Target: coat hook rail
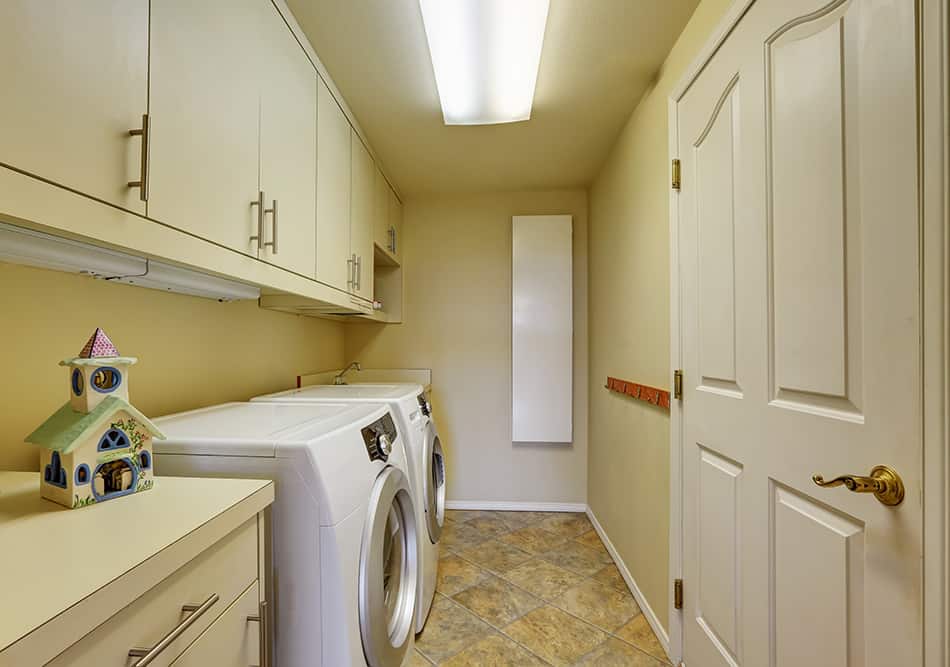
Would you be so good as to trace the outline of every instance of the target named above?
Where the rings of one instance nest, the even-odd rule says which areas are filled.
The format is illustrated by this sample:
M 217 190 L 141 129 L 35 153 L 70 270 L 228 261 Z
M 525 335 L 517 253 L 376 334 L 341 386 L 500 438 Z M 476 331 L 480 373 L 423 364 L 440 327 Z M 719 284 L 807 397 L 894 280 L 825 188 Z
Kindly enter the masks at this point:
M 661 389 L 638 383 L 608 376 L 605 388 L 611 391 L 629 396 L 636 399 L 641 400 L 666 410 L 670 410 L 670 391 Z

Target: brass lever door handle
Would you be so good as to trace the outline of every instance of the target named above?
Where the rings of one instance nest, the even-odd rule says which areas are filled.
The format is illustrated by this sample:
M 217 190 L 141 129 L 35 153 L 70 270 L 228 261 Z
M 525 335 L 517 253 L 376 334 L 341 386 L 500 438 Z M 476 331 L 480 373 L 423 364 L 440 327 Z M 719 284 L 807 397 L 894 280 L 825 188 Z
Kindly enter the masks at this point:
M 903 501 L 905 492 L 903 483 L 896 471 L 886 465 L 878 465 L 873 468 L 869 477 L 850 475 L 843 475 L 827 481 L 819 473 L 812 476 L 814 483 L 820 487 L 827 488 L 842 486 L 855 493 L 873 493 L 882 504 L 889 506 L 897 506 Z

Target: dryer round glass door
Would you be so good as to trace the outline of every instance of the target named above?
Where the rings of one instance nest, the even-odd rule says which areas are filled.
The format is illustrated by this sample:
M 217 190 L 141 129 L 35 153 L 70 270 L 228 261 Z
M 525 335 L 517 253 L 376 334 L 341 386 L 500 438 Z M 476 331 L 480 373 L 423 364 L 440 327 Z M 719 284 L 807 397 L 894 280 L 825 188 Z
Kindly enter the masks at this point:
M 423 497 L 425 505 L 426 526 L 430 540 L 435 545 L 440 538 L 444 521 L 445 503 L 445 466 L 442 446 L 434 426 L 430 423 L 426 429 L 424 458 L 425 466 Z
M 405 475 L 397 468 L 389 466 L 378 476 L 371 495 L 361 548 L 359 579 L 359 608 L 362 645 L 369 667 L 399 667 L 405 658 L 413 633 L 418 581 L 417 529 L 411 492 Z

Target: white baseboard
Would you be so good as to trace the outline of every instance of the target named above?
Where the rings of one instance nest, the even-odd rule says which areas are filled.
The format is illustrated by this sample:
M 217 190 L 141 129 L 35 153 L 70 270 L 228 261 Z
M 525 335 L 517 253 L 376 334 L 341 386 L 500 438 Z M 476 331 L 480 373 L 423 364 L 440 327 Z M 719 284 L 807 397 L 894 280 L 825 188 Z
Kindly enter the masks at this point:
M 588 508 L 585 503 L 524 502 L 516 501 L 488 501 L 466 500 L 450 500 L 445 503 L 446 509 L 455 510 L 483 510 L 506 511 L 530 511 L 553 512 L 587 512 Z
M 660 623 L 658 618 L 637 585 L 635 580 L 591 509 L 588 507 L 586 512 L 600 538 L 614 561 L 641 610 L 664 649 L 668 657 L 670 656 L 670 648 L 669 635 Z

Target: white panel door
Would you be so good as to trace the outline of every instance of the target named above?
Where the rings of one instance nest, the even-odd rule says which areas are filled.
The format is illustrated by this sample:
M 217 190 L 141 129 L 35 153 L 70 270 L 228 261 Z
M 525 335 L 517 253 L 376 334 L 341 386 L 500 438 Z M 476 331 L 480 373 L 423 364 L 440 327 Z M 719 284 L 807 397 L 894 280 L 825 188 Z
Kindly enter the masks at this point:
M 572 217 L 568 215 L 548 216 L 516 216 L 512 218 L 512 438 L 514 442 L 568 443 L 573 441 L 572 423 L 573 407 L 573 316 Z
M 261 108 L 261 190 L 264 194 L 265 210 L 271 210 L 264 218 L 264 237 L 262 257 L 268 261 L 310 278 L 315 277 L 316 231 L 317 76 L 310 61 L 279 13 L 270 3 L 265 3 L 265 19 L 260 26 L 262 39 L 261 62 L 263 74 Z
M 257 200 L 259 189 L 260 88 L 260 31 L 270 5 L 259 0 L 165 0 L 151 3 L 150 36 L 149 103 L 151 130 L 148 216 L 238 251 L 258 256 L 258 244 L 250 239 L 257 233 L 257 215 L 250 202 Z
M 148 103 L 148 51 L 149 3 L 145 0 L 91 0 L 79 3 L 68 0 L 5 0 L 0 6 L 0 89 L 4 90 L 0 111 L 0 163 L 6 164 L 134 212 L 144 214 L 145 208 L 138 188 L 129 188 L 127 182 L 140 180 L 142 139 L 128 135 L 128 130 L 140 128 Z
M 317 187 L 317 213 L 316 272 L 318 280 L 341 290 L 349 291 L 354 277 L 355 262 L 350 249 L 351 159 L 351 128 L 343 112 L 323 81 L 318 79 Z
M 921 403 L 916 124 L 915 0 L 757 0 L 676 105 L 676 133 L 683 178 L 678 201 L 682 351 L 684 373 L 683 432 L 684 661 L 691 667 L 743 666 L 886 667 L 921 664 Z M 872 494 L 818 486 L 811 476 L 868 475 L 877 464 L 891 466 L 903 479 L 907 495 L 899 506 L 885 506 Z

